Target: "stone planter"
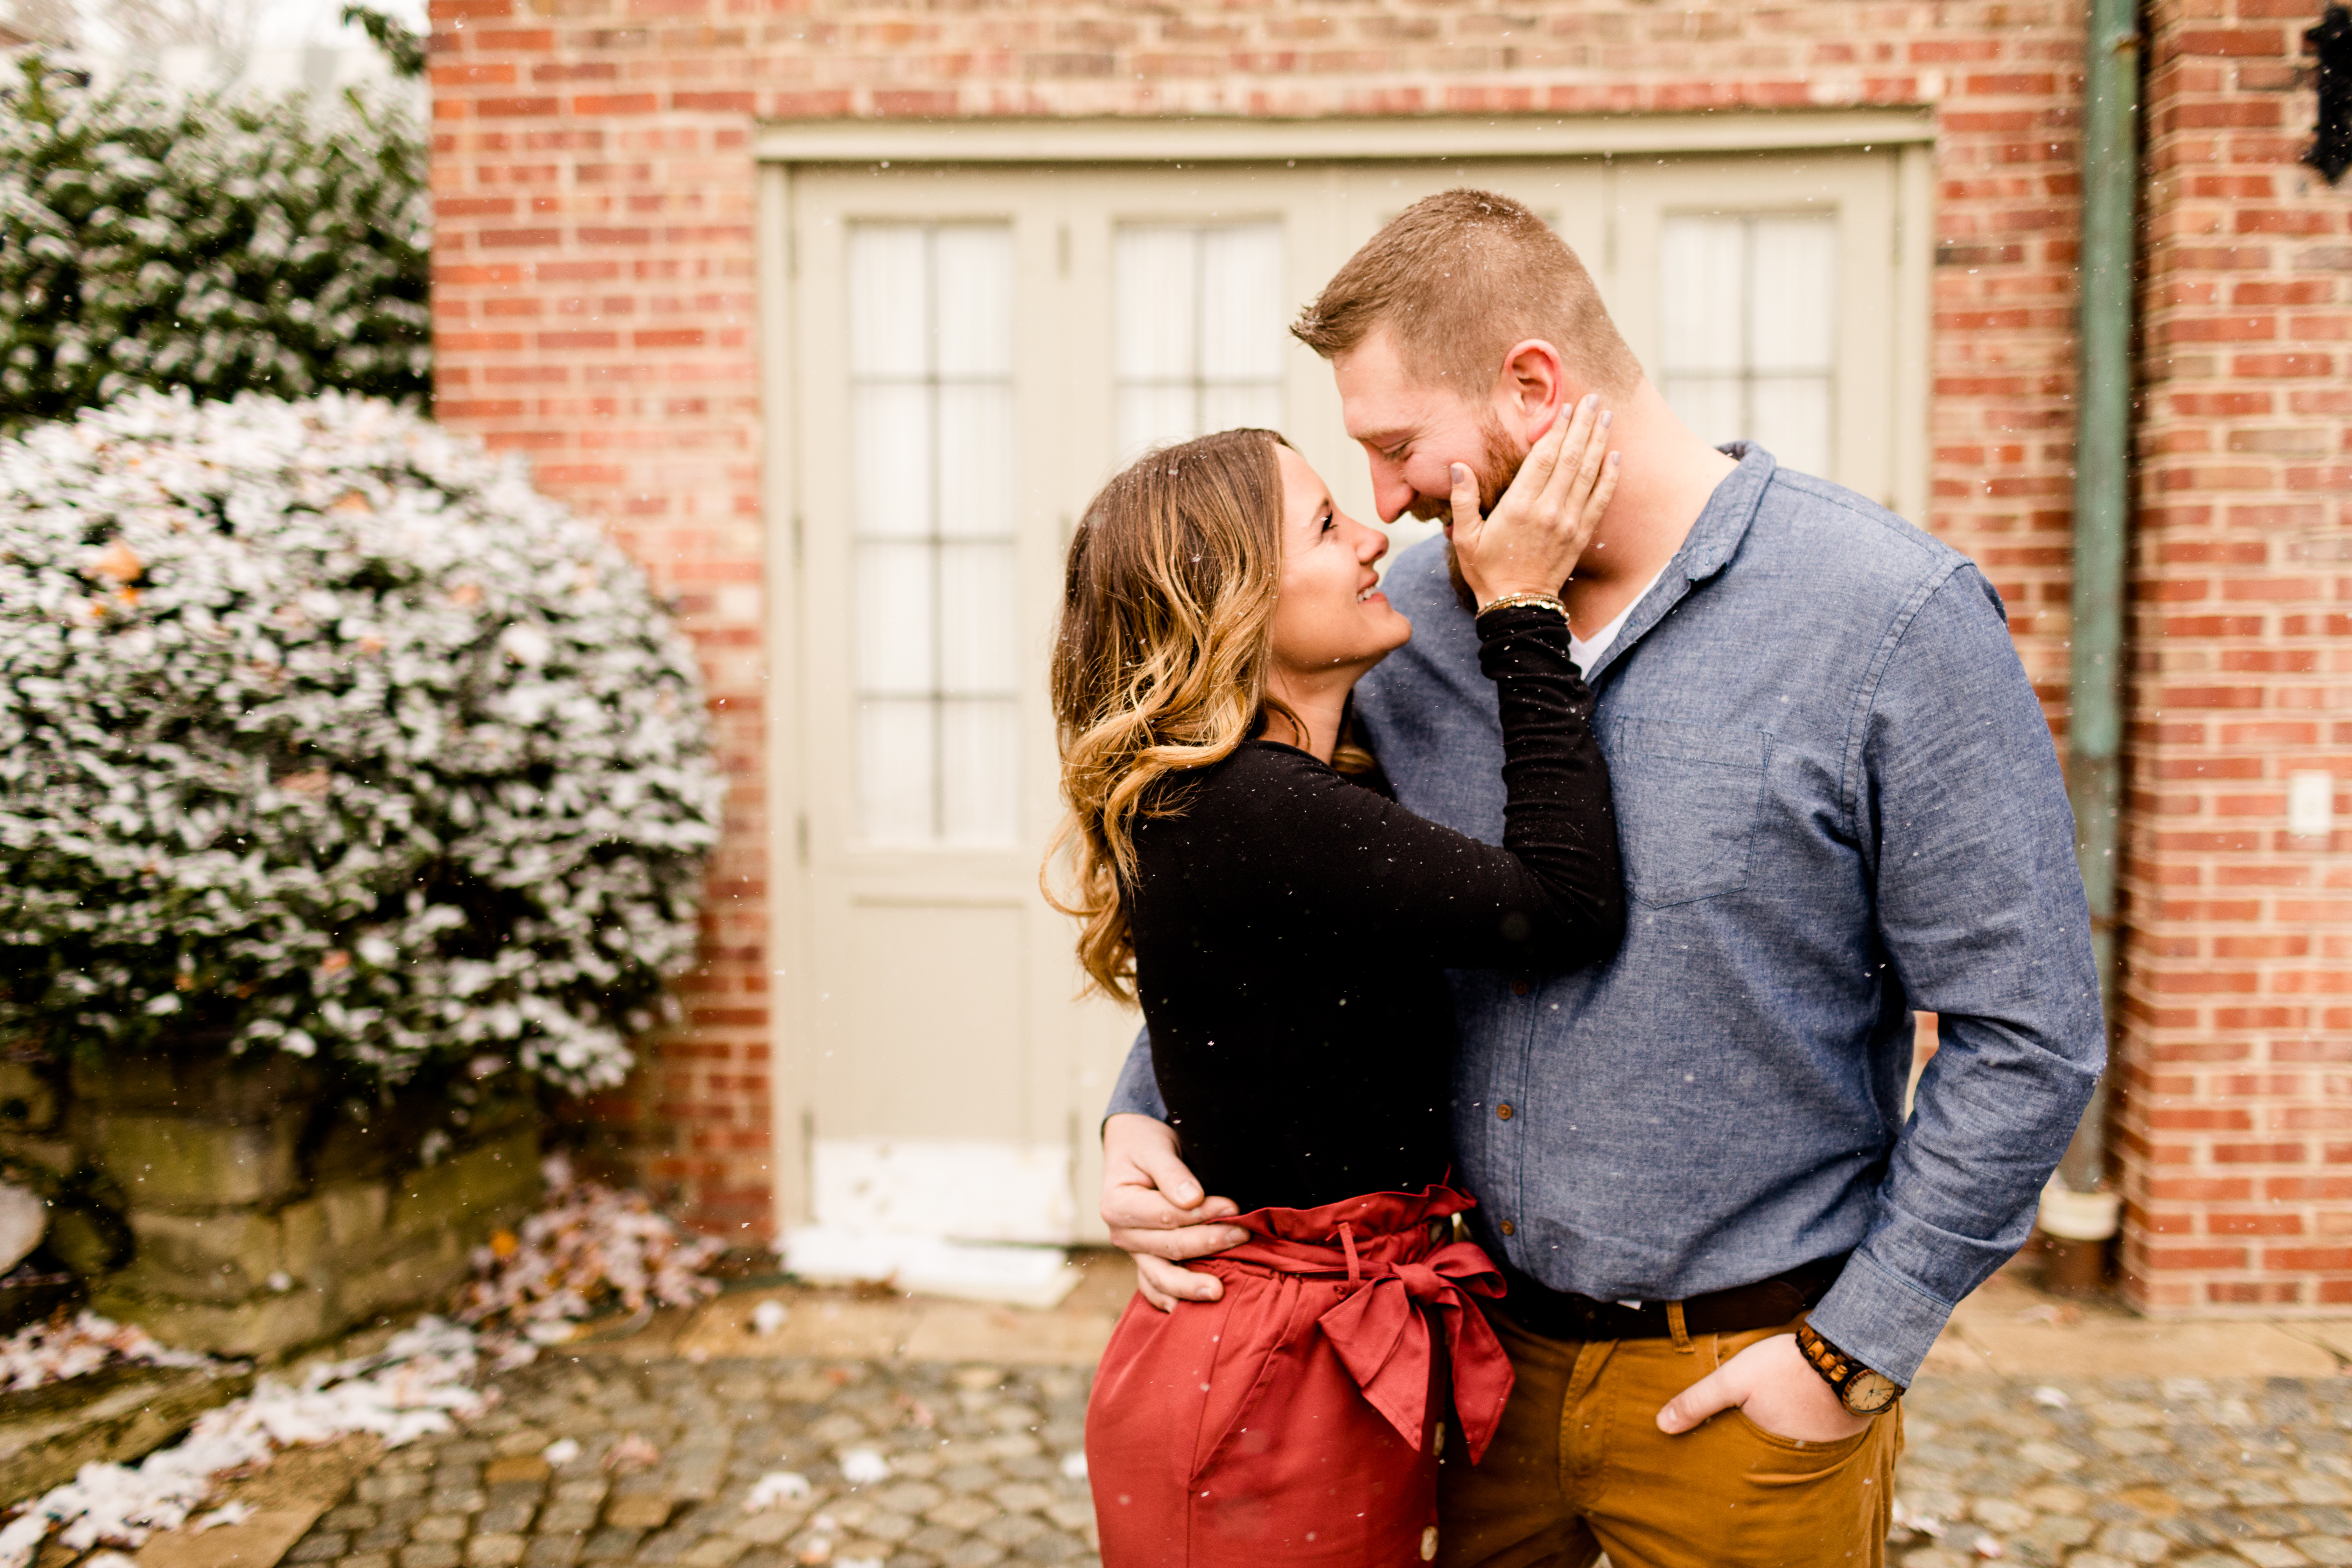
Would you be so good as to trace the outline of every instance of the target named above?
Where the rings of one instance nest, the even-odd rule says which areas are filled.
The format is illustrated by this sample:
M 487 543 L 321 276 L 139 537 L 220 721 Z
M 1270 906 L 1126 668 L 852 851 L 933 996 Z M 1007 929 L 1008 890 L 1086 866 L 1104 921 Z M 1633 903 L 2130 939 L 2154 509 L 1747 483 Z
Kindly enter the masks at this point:
M 439 1303 L 467 1271 L 468 1248 L 530 1211 L 541 1192 L 537 1107 L 528 1095 L 480 1096 L 456 1126 L 441 1087 L 421 1088 L 387 1104 L 356 1103 L 335 1092 L 312 1065 L 285 1057 L 246 1061 L 197 1053 L 83 1067 L 43 1079 L 47 1096 L 0 1086 L 0 1150 L 20 1166 L 38 1162 L 73 1195 L 60 1203 L 48 1247 L 86 1278 L 94 1308 L 176 1345 L 231 1355 L 268 1357 L 394 1313 Z

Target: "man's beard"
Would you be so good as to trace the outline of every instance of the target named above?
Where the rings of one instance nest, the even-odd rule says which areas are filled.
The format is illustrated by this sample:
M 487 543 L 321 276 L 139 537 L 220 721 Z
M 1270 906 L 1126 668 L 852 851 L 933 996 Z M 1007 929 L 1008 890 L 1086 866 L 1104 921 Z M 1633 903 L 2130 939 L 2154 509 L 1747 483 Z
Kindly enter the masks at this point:
M 1490 512 L 1516 477 L 1528 453 L 1512 437 L 1490 409 L 1481 410 L 1480 432 L 1484 448 L 1473 472 L 1479 488 L 1479 505 L 1482 515 Z M 1465 579 L 1449 535 L 1446 549 L 1448 574 L 1455 598 L 1465 613 L 1476 614 L 1476 597 Z M 1451 497 L 1432 499 L 1416 493 L 1407 513 L 1422 521 L 1451 522 L 1452 519 Z

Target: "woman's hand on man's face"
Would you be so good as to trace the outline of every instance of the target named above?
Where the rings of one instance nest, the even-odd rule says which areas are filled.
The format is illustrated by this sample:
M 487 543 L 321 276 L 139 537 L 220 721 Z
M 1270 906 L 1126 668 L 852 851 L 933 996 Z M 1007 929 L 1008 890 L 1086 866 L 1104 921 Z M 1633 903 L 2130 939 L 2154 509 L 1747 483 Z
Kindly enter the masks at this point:
M 1129 1254 L 1137 1267 L 1140 1292 L 1158 1310 L 1171 1311 L 1178 1300 L 1213 1301 L 1222 1297 L 1223 1282 L 1214 1276 L 1184 1268 L 1181 1260 L 1207 1256 L 1242 1244 L 1249 1234 L 1240 1226 L 1213 1223 L 1239 1212 L 1231 1199 L 1207 1196 L 1180 1156 L 1174 1131 L 1158 1119 L 1132 1112 L 1108 1117 L 1104 1129 L 1104 1174 L 1100 1210 L 1114 1246 Z
M 1585 396 L 1567 419 L 1557 418 L 1531 450 L 1491 513 L 1480 514 L 1477 479 L 1468 465 L 1456 462 L 1452 468 L 1453 546 L 1462 574 L 1482 605 L 1497 597 L 1520 593 L 1559 595 L 1594 533 L 1617 485 L 1619 455 L 1607 449 L 1612 414 L 1600 408 L 1597 394 Z

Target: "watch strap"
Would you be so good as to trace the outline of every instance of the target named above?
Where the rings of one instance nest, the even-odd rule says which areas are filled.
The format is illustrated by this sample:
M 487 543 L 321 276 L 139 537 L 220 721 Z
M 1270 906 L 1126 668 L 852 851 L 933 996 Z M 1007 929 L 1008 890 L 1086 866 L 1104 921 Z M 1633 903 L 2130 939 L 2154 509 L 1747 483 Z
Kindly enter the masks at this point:
M 1799 1325 L 1795 1336 L 1801 1354 L 1832 1388 L 1849 1410 L 1858 1414 L 1874 1414 L 1893 1401 L 1884 1396 L 1883 1390 L 1891 1388 L 1898 1397 L 1903 1388 L 1836 1347 L 1806 1322 Z M 1867 1376 L 1882 1392 L 1883 1402 L 1869 1409 L 1856 1409 L 1850 1394 L 1857 1381 Z

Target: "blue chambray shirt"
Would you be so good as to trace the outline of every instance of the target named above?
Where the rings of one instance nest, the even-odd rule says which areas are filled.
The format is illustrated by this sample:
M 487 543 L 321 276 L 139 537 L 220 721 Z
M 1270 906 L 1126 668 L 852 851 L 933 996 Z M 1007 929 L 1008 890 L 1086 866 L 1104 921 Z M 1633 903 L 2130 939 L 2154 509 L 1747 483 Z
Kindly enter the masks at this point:
M 2016 1251 L 2105 1062 L 2105 1035 L 2070 810 L 2046 722 L 2010 640 L 1998 596 L 1968 559 L 1853 491 L 1790 470 L 1747 445 L 1668 567 L 1587 676 L 1612 775 L 1630 897 L 1628 938 L 1607 964 L 1556 978 L 1456 971 L 1455 1151 L 1482 1245 L 1551 1287 L 1606 1300 L 1675 1300 L 1748 1283 L 1849 1248 L 1853 1257 L 1812 1320 L 1829 1341 L 1906 1384 L 1958 1300 Z M 1403 553 L 1384 584 L 1415 635 L 1358 686 L 1357 715 L 1405 806 L 1493 844 L 1503 835 L 1502 741 L 1494 697 L 1435 539 Z M 1160 1113 L 1146 1039 L 1139 1038 L 1110 1109 Z M 1915 1006 L 1940 1014 L 1940 1047 L 1904 1117 Z

